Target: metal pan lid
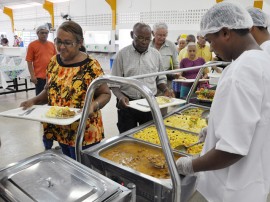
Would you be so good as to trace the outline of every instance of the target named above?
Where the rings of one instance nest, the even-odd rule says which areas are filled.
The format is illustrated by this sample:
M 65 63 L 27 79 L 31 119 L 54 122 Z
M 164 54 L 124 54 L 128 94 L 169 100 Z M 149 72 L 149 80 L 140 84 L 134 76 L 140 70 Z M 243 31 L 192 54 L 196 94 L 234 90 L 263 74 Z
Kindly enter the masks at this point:
M 13 200 L 26 201 L 84 201 L 82 200 L 93 201 L 103 198 L 107 198 L 117 192 L 119 188 L 118 186 L 112 183 L 108 179 L 92 170 L 67 157 L 61 156 L 51 153 L 46 152 L 21 162 L 13 166 L 0 171 L 0 192 L 7 192 L 6 196 Z

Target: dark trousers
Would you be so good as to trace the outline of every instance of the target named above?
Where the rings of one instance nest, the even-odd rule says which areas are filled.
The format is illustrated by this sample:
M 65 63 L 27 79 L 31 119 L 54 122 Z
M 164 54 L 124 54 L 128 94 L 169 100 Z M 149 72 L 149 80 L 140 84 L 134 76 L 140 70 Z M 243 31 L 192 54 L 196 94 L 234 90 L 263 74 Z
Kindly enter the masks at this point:
M 37 83 L 35 87 L 36 87 L 36 95 L 37 95 L 42 92 L 46 83 L 46 79 L 37 78 Z
M 130 108 L 127 108 L 123 109 L 118 109 L 118 121 L 117 126 L 120 133 L 122 133 L 133 128 L 138 126 L 138 124 L 140 125 L 147 122 L 151 120 L 153 120 L 151 112 L 143 112 Z
M 46 79 L 37 78 L 36 91 L 36 95 L 40 94 L 43 90 L 46 83 Z M 43 136 L 43 143 L 46 151 L 47 150 L 48 150 L 52 148 L 53 144 L 53 140 L 49 140 L 45 138 L 47 137 Z

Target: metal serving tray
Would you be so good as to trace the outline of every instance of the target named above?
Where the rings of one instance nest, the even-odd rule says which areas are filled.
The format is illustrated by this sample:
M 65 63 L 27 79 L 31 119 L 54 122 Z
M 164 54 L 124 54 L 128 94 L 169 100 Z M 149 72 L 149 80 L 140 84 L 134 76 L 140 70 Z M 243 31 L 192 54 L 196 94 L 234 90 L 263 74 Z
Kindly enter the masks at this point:
M 67 202 L 76 201 L 111 201 L 119 196 L 125 190 L 128 195 L 130 191 L 105 177 L 69 158 L 61 154 L 59 154 L 50 150 L 34 156 L 3 169 L 0 172 L 0 197 L 7 201 L 63 201 Z
M 139 144 L 145 145 L 159 149 L 161 149 L 160 146 L 149 143 L 132 138 L 128 136 L 116 136 L 90 148 L 83 150 L 82 157 L 82 163 L 87 166 L 91 168 L 113 180 L 125 186 L 130 183 L 136 184 L 136 195 L 137 201 L 143 202 L 146 201 L 172 201 L 172 185 L 170 179 L 161 179 L 155 178 L 149 175 L 144 174 L 126 166 L 124 166 L 107 159 L 100 156 L 101 152 L 106 150 L 111 147 L 125 141 L 135 142 Z M 181 176 L 181 201 L 186 201 L 190 196 L 193 193 L 195 184 L 196 178 L 195 176 Z M 187 156 L 186 154 L 179 152 L 173 152 L 183 156 Z
M 163 117 L 166 118 L 174 114 L 180 114 L 185 111 L 192 108 L 201 108 L 205 110 L 209 110 L 211 108 L 206 106 L 200 105 L 190 103 L 181 107 L 177 108 L 169 113 L 165 116 Z

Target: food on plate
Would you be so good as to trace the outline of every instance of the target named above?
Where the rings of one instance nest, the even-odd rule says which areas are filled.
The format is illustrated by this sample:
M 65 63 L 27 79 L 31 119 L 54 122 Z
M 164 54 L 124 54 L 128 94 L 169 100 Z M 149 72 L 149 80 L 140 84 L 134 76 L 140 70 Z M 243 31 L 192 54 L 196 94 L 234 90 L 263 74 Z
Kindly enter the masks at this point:
M 46 116 L 52 118 L 70 118 L 74 117 L 76 113 L 74 113 L 76 112 L 69 109 L 71 108 L 67 107 L 63 107 L 53 106 L 47 111 Z
M 170 126 L 176 128 L 178 128 L 193 132 L 198 133 L 202 130 L 201 129 L 207 126 L 206 120 L 195 116 L 192 116 L 180 114 L 174 114 L 164 119 L 164 123 L 166 126 Z
M 179 145 L 183 145 L 188 146 L 194 143 L 198 142 L 199 139 L 197 135 L 195 135 L 178 130 L 177 130 L 166 128 L 166 130 L 170 144 L 172 148 L 176 148 Z M 151 143 L 160 145 L 160 141 L 157 130 L 155 126 L 150 126 L 134 134 L 133 137 L 139 139 L 146 141 Z M 188 148 L 187 153 L 193 155 L 198 154 L 202 151 L 203 144 L 199 144 L 192 147 Z
M 156 100 L 159 105 L 168 104 L 166 103 L 171 103 L 172 101 L 172 99 L 168 97 L 164 96 L 159 96 L 155 98 L 157 99 Z
M 197 94 L 197 98 L 200 100 L 207 100 L 212 101 L 214 97 L 215 93 L 215 90 L 212 90 L 204 88 L 200 88 L 199 90 L 195 92 Z

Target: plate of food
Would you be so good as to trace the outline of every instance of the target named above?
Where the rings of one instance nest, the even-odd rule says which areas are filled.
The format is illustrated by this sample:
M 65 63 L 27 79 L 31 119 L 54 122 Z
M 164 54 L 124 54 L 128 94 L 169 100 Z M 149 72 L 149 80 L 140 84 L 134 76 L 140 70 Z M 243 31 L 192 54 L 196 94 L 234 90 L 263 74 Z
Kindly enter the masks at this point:
M 48 110 L 45 115 L 46 115 L 46 117 L 50 118 L 65 119 L 69 118 L 73 118 L 76 114 L 75 110 L 71 110 L 69 107 L 65 107 L 51 106 Z
M 187 83 L 191 83 L 195 82 L 195 79 L 175 79 L 172 81 L 178 82 Z M 209 81 L 209 79 L 199 79 L 199 82 Z
M 0 113 L 0 117 L 1 116 L 12 118 L 16 118 L 29 120 L 42 122 L 54 124 L 59 125 L 68 125 L 80 119 L 81 117 L 81 110 L 77 108 L 63 107 L 54 106 L 42 105 L 35 105 L 30 108 L 31 109 L 23 110 L 22 107 L 5 111 Z
M 159 108 L 163 108 L 171 106 L 178 105 L 186 103 L 186 100 L 174 98 L 170 98 L 165 96 L 159 96 L 155 98 L 159 106 Z M 129 107 L 136 109 L 143 112 L 147 112 L 151 111 L 150 107 L 146 99 L 137 99 L 139 100 L 134 100 L 129 102 Z
M 212 102 L 214 98 L 215 92 L 215 90 L 212 90 L 204 88 L 200 88 L 199 90 L 195 92 L 197 95 L 197 100 L 201 101 L 202 102 Z

